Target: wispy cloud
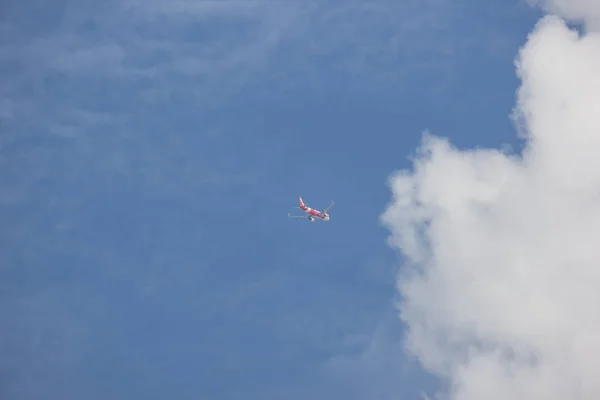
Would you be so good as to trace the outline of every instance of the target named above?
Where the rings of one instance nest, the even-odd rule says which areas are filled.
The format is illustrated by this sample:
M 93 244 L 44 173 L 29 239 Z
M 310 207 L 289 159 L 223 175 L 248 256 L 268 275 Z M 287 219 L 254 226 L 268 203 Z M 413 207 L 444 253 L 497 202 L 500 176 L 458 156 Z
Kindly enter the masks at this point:
M 594 33 L 579 36 L 556 17 L 547 17 L 540 22 L 521 51 L 517 65 L 522 82 L 515 111 L 525 133 L 526 147 L 521 155 L 511 155 L 495 150 L 460 151 L 441 138 L 427 135 L 416 158 L 413 171 L 404 171 L 393 176 L 390 181 L 394 198 L 382 219 L 391 231 L 390 243 L 406 256 L 406 268 L 397 285 L 404 300 L 400 304 L 401 318 L 408 324 L 407 345 L 427 369 L 446 378 L 452 387 L 442 398 L 461 400 L 482 399 L 587 399 L 600 397 L 597 372 L 600 367 L 597 354 L 600 349 L 600 319 L 595 311 L 600 300 L 599 250 L 595 240 L 600 234 L 599 184 L 600 119 L 594 105 L 600 103 L 600 37 Z M 585 17 L 590 29 L 598 22 L 597 2 L 555 2 L 544 3 L 569 17 Z
M 311 82 L 315 89 L 319 84 L 318 75 L 328 75 L 333 70 L 355 79 L 353 86 L 365 88 L 389 85 L 391 81 L 400 81 L 416 71 L 431 70 L 432 87 L 451 76 L 438 72 L 446 69 L 457 51 L 465 51 L 476 42 L 452 41 L 440 33 L 461 15 L 461 7 L 434 0 L 423 3 L 415 1 L 372 4 L 351 1 L 335 7 L 324 1 L 306 3 L 262 1 L 132 1 L 112 2 L 110 7 L 82 3 L 69 5 L 59 16 L 60 24 L 45 21 L 33 31 L 18 22 L 4 22 L 4 29 L 13 40 L 3 42 L 0 52 L 13 77 L 3 90 L 4 97 L 31 99 L 31 94 L 55 96 L 47 81 L 61 78 L 85 91 L 85 84 L 76 79 L 101 78 L 106 86 L 134 82 L 139 85 L 134 93 L 129 87 L 128 97 L 133 103 L 148 95 L 139 86 L 150 86 L 165 91 L 177 83 L 186 85 L 197 105 L 206 107 L 234 96 L 262 72 L 268 74 L 269 80 L 283 87 L 300 78 L 304 85 Z M 285 71 L 273 66 L 274 57 L 289 59 Z M 401 68 L 382 68 L 383 65 L 393 65 L 397 59 Z M 40 15 L 50 14 L 49 5 L 39 10 Z
M 0 43 L 1 68 L 7 78 L 0 83 L 0 114 L 6 134 L 1 138 L 3 150 L 12 152 L 3 156 L 16 170 L 28 171 L 26 180 L 14 180 L 14 186 L 5 191 L 15 193 L 29 186 L 28 181 L 39 181 L 51 171 L 56 176 L 57 168 L 50 168 L 48 163 L 66 164 L 60 179 L 74 180 L 80 169 L 66 166 L 87 165 L 102 175 L 144 177 L 167 193 L 180 179 L 194 185 L 223 182 L 247 182 L 252 171 L 237 171 L 231 160 L 210 161 L 201 154 L 187 158 L 190 148 L 182 143 L 182 137 L 189 137 L 185 129 L 196 129 L 204 151 L 215 146 L 215 139 L 225 144 L 229 139 L 216 133 L 223 127 L 204 123 L 207 113 L 235 95 L 268 62 L 269 54 L 289 27 L 294 8 L 263 2 L 113 2 L 111 7 L 89 3 L 71 3 L 57 17 L 52 10 L 53 4 L 39 5 L 36 29 L 30 29 L 29 23 L 19 18 L 18 6 L 13 10 L 14 18 L 3 23 L 4 40 Z M 31 157 L 35 151 L 24 139 L 33 136 L 44 141 L 53 140 L 53 150 L 45 149 L 35 161 Z M 15 158 L 15 145 L 30 154 L 26 160 Z M 162 148 L 156 148 L 148 138 L 158 134 L 163 142 Z M 180 159 L 187 165 L 169 163 L 170 156 Z M 187 117 L 174 118 L 174 114 Z
M 354 1 L 334 6 L 328 2 L 218 1 L 131 1 L 105 3 L 81 2 L 69 3 L 59 12 L 50 4 L 40 3 L 35 8 L 38 19 L 25 18 L 27 5 L 15 6 L 1 25 L 5 40 L 0 43 L 1 70 L 9 77 L 0 83 L 0 111 L 5 127 L 14 134 L 2 137 L 5 147 L 31 135 L 62 140 L 55 151 L 65 151 L 71 166 L 81 162 L 105 173 L 146 176 L 158 186 L 172 187 L 172 174 L 165 174 L 167 154 L 187 161 L 180 178 L 197 184 L 222 181 L 249 182 L 259 171 L 239 170 L 231 158 L 209 163 L 210 154 L 186 157 L 191 148 L 183 144 L 182 137 L 195 137 L 197 147 L 207 150 L 216 146 L 240 146 L 248 135 L 228 132 L 224 136 L 224 122 L 215 123 L 212 114 L 227 102 L 241 100 L 249 87 L 253 88 L 251 103 L 266 98 L 273 100 L 299 87 L 316 94 L 321 90 L 323 80 L 344 79 L 344 90 L 387 90 L 391 84 L 400 85 L 416 71 L 430 71 L 431 79 L 425 90 L 435 90 L 452 78 L 452 74 L 440 72 L 449 68 L 453 51 L 468 51 L 469 43 L 445 42 L 432 26 L 442 30 L 461 15 L 459 6 L 453 7 L 438 0 L 428 0 L 426 13 L 420 1 L 386 2 L 377 5 Z M 30 176 L 39 176 L 50 169 L 43 163 L 66 158 L 47 152 L 45 157 L 28 166 L 41 171 Z M 162 137 L 162 149 L 154 148 L 147 139 L 152 135 Z M 259 148 L 277 148 L 278 142 L 270 139 Z M 65 174 L 74 175 L 78 170 L 65 168 Z M 19 168 L 24 170 L 29 167 L 20 163 Z M 187 135 L 192 126 L 196 133 Z
M 12 32 L 23 37 L 19 42 L 2 46 L 1 52 L 7 61 L 20 68 L 18 81 L 11 86 L 13 95 L 34 79 L 46 79 L 56 74 L 67 74 L 71 77 L 141 78 L 162 80 L 179 76 L 200 80 L 195 86 L 203 88 L 207 99 L 215 97 L 217 86 L 221 92 L 234 85 L 240 85 L 252 74 L 253 70 L 267 60 L 269 50 L 277 45 L 280 37 L 291 23 L 287 17 L 293 8 L 278 7 L 274 4 L 261 2 L 203 2 L 182 1 L 178 2 L 127 2 L 111 9 L 75 7 L 67 8 L 62 16 L 65 23 L 58 28 L 35 35 L 23 30 L 17 23 L 11 26 Z

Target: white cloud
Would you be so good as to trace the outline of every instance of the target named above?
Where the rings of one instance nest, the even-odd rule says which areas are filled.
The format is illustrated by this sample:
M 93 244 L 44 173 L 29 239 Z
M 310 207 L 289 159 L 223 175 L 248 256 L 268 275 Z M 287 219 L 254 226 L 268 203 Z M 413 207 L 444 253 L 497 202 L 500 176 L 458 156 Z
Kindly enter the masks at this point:
M 539 5 L 547 11 L 551 13 L 555 13 L 568 19 L 585 22 L 588 28 L 596 31 L 600 29 L 600 3 L 596 0 L 529 0 L 530 3 Z
M 404 171 L 391 178 L 393 201 L 381 218 L 391 231 L 390 243 L 402 251 L 407 261 L 407 267 L 397 285 L 404 299 L 400 305 L 401 318 L 408 324 L 407 345 L 427 369 L 446 378 L 451 384 L 447 398 L 459 400 L 600 399 L 600 356 L 600 314 L 596 311 L 600 300 L 600 137 L 600 34 L 589 33 L 581 38 L 557 17 L 546 17 L 539 24 L 520 53 L 517 69 L 522 80 L 516 112 L 523 124 L 527 145 L 521 156 L 508 155 L 496 150 L 458 150 L 442 139 L 427 134 L 412 171 Z M 595 3 L 588 11 L 581 1 L 571 8 L 561 9 L 566 3 L 555 1 L 545 5 L 565 12 L 567 17 L 589 15 L 588 24 L 593 23 L 598 7 Z

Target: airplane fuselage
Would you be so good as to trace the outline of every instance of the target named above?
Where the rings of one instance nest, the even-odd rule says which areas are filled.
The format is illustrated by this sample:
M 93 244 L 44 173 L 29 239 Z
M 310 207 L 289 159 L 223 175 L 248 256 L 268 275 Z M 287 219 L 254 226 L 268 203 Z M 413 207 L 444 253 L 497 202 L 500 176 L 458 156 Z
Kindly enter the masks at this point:
M 323 213 L 320 211 L 307 206 L 301 207 L 303 206 L 299 207 L 307 214 L 307 218 L 312 222 L 316 219 L 319 219 L 325 221 L 329 221 L 330 219 L 329 215 L 327 213 Z

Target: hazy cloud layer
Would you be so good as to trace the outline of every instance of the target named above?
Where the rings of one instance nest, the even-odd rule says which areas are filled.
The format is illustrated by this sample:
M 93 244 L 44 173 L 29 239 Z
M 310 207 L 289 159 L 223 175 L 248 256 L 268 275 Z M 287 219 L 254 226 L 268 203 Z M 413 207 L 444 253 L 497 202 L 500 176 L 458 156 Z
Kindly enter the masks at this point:
M 495 399 L 600 399 L 600 384 L 596 376 L 600 370 L 600 317 L 596 311 L 600 300 L 600 248 L 597 243 L 600 232 L 600 117 L 597 107 L 600 102 L 600 35 L 589 33 L 581 37 L 557 17 L 547 17 L 539 23 L 520 53 L 517 65 L 522 82 L 515 113 L 527 141 L 522 155 L 511 155 L 495 150 L 459 150 L 437 136 L 427 135 L 414 163 L 414 170 L 400 172 L 391 178 L 393 201 L 381 218 L 391 231 L 390 243 L 404 254 L 408 265 L 397 285 L 403 298 L 400 306 L 401 318 L 408 324 L 407 345 L 427 369 L 448 379 L 450 390 L 442 397 L 458 400 Z M 554 1 L 544 5 L 569 17 L 584 17 L 591 28 L 597 20 L 598 3 Z

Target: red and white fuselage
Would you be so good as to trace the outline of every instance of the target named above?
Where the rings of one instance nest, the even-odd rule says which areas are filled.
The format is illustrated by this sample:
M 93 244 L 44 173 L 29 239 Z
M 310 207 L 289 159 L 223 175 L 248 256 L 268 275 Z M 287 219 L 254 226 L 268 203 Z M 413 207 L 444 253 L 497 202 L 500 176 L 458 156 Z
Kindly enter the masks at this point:
M 327 211 L 333 206 L 333 202 L 328 208 L 323 211 L 318 210 L 307 206 L 303 201 L 302 197 L 298 195 L 299 203 L 299 208 L 306 213 L 306 218 L 313 222 L 316 218 L 325 221 L 329 221 L 330 217 Z M 299 218 L 304 218 L 303 216 Z

